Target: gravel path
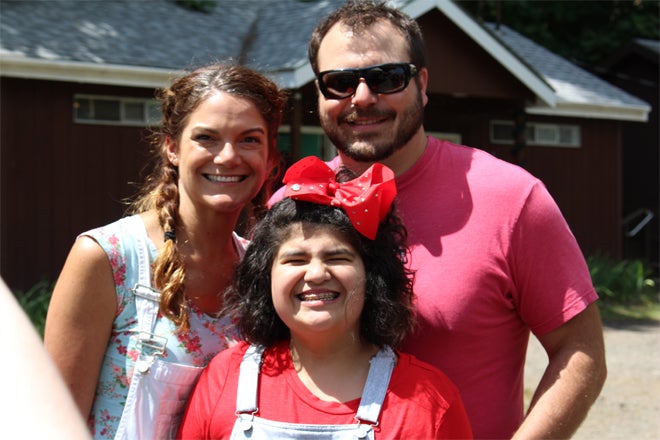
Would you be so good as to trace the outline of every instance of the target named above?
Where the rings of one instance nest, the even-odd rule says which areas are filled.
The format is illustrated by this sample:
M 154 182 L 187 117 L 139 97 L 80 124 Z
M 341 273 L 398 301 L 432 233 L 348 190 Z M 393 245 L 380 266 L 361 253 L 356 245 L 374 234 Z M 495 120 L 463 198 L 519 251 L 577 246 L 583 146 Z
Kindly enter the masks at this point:
M 653 440 L 660 439 L 660 323 L 650 324 L 604 325 L 604 332 L 608 370 L 608 378 L 602 391 L 586 419 L 573 438 L 579 440 L 595 439 L 604 440 Z M 537 340 L 532 337 L 529 345 L 528 358 L 525 371 L 526 395 L 531 393 L 540 378 L 548 358 Z

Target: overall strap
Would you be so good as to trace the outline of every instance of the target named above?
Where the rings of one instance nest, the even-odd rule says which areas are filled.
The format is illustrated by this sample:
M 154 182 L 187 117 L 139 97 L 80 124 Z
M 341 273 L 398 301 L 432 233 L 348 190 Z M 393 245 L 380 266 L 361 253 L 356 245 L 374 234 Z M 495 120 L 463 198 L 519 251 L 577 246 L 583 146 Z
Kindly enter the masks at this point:
M 137 396 L 143 386 L 142 376 L 147 374 L 158 356 L 164 353 L 167 339 L 153 334 L 153 330 L 158 311 L 160 292 L 151 288 L 151 281 L 149 257 L 149 252 L 146 229 L 140 215 L 126 218 L 131 236 L 135 239 L 138 259 L 138 281 L 132 290 L 134 295 L 137 314 L 138 332 L 137 348 L 139 355 L 135 363 L 134 375 L 131 380 L 125 403 L 115 436 L 115 440 L 122 440 L 134 438 L 138 414 L 136 410 Z
M 381 409 L 388 387 L 393 369 L 396 363 L 396 356 L 394 352 L 389 346 L 384 346 L 370 361 L 370 368 L 358 411 L 356 417 L 360 421 L 364 421 L 377 425 Z M 258 383 L 264 349 L 264 346 L 251 345 L 247 350 L 241 361 L 237 392 L 236 413 L 256 413 L 258 409 L 257 401 Z
M 370 361 L 370 368 L 358 411 L 356 418 L 360 421 L 366 421 L 371 423 L 377 425 L 381 409 L 387 390 L 390 380 L 392 372 L 396 363 L 396 356 L 393 350 L 388 346 L 384 346 L 379 351 Z
M 241 362 L 239 376 L 237 393 L 236 408 L 236 413 L 254 413 L 258 411 L 257 401 L 258 385 L 259 376 L 262 362 L 262 356 L 265 348 L 260 345 L 250 345 L 245 353 Z
M 159 309 L 160 292 L 151 287 L 151 278 L 149 252 L 146 230 L 140 216 L 136 215 L 134 218 L 135 222 L 133 232 L 136 243 L 136 249 L 138 257 L 138 282 L 132 290 L 135 296 L 135 300 L 139 335 L 138 340 L 139 341 L 138 348 L 142 354 L 149 355 L 149 367 L 153 361 L 154 356 L 162 355 L 165 351 L 166 338 L 158 336 L 153 333 L 154 328 Z M 140 370 L 148 367 L 141 364 L 142 368 L 137 368 Z

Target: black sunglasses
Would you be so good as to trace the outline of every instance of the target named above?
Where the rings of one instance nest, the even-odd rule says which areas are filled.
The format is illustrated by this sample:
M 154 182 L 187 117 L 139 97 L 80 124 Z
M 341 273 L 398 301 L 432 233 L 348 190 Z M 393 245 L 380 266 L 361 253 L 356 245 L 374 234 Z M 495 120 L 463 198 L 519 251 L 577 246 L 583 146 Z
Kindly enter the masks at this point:
M 353 68 L 323 71 L 317 74 L 319 89 L 326 99 L 344 99 L 353 96 L 359 84 L 362 77 L 372 92 L 380 94 L 392 94 L 403 90 L 408 86 L 410 79 L 418 73 L 416 66 L 409 63 L 388 63 L 361 68 Z

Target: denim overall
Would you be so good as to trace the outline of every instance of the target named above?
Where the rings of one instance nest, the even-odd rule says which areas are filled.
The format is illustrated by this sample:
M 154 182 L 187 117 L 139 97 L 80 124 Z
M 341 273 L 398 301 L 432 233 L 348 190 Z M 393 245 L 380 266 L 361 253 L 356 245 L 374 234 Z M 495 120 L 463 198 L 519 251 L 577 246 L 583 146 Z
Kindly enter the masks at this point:
M 128 440 L 165 439 L 174 438 L 185 409 L 186 401 L 203 368 L 166 362 L 160 359 L 165 352 L 167 338 L 153 333 L 154 325 L 158 314 L 160 292 L 151 287 L 151 282 L 148 247 L 144 235 L 137 233 L 139 271 L 139 280 L 133 290 L 135 297 L 139 333 L 137 347 L 139 355 L 134 367 L 134 371 L 121 419 L 115 436 L 116 440 Z
M 356 423 L 347 425 L 329 425 L 289 423 L 266 420 L 255 415 L 259 412 L 257 404 L 258 381 L 264 348 L 260 346 L 251 345 L 248 349 L 243 358 L 240 368 L 237 397 L 237 419 L 234 425 L 231 436 L 231 440 L 246 439 L 307 439 L 312 440 L 325 439 L 329 440 L 350 439 L 374 439 L 374 433 L 373 426 L 377 426 L 381 408 L 396 360 L 396 356 L 390 347 L 385 346 L 370 360 L 370 368 L 358 411 L 355 417 Z

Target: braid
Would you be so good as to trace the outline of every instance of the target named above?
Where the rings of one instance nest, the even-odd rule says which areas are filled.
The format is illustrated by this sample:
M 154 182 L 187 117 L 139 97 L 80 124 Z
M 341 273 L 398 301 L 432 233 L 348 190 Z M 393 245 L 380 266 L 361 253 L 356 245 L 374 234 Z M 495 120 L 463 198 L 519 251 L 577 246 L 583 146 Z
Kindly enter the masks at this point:
M 247 67 L 229 63 L 204 66 L 176 79 L 169 88 L 158 89 L 156 96 L 162 105 L 162 119 L 159 125 L 152 127 L 150 139 L 152 155 L 145 183 L 127 213 L 136 214 L 152 210 L 156 211 L 159 223 L 165 234 L 164 244 L 154 262 L 153 286 L 161 291 L 159 308 L 161 314 L 177 326 L 177 331 L 182 332 L 189 330 L 189 313 L 184 292 L 186 277 L 185 263 L 177 245 L 176 236 L 181 233 L 182 222 L 179 213 L 178 168 L 171 163 L 168 154 L 168 145 L 179 142 L 191 115 L 204 100 L 215 93 L 225 92 L 251 102 L 263 117 L 268 129 L 268 165 L 270 172 L 265 183 L 253 200 L 244 207 L 247 226 L 267 208 L 266 204 L 279 174 L 280 155 L 276 147 L 277 134 L 287 96 L 268 78 Z
M 156 287 L 161 290 L 160 305 L 160 313 L 175 323 L 179 331 L 187 331 L 189 327 L 188 314 L 184 293 L 185 273 L 185 268 L 176 244 L 176 239 L 166 239 L 163 247 L 154 263 L 154 282 Z M 176 234 L 178 221 L 178 211 L 179 197 L 177 183 L 177 172 L 175 167 L 170 165 L 165 167 L 162 176 L 162 181 L 156 193 L 158 197 L 155 202 L 160 223 L 166 235 Z

